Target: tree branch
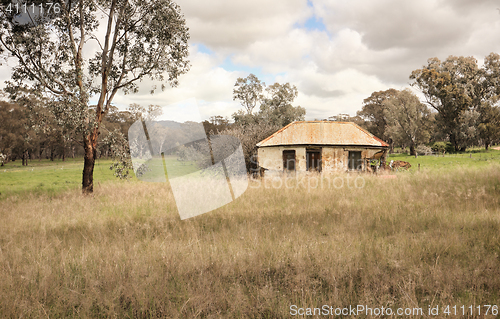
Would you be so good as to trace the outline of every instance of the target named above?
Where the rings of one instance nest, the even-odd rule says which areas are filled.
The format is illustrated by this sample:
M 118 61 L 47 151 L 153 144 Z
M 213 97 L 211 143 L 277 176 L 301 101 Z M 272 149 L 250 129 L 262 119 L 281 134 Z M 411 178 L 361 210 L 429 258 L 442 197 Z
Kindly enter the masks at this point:
M 42 75 L 31 71 L 31 69 L 27 62 L 22 58 L 21 54 L 19 54 L 16 50 L 9 48 L 3 39 L 4 38 L 0 36 L 0 40 L 2 44 L 12 55 L 16 57 L 23 67 L 23 71 L 27 73 L 32 77 L 41 83 L 47 89 L 55 94 L 61 95 L 64 94 L 70 94 L 71 96 L 71 92 L 68 92 L 62 84 L 55 81 L 55 82 L 59 84 L 63 90 L 64 91 L 59 91 L 54 88 L 50 86 L 46 82 L 40 75 Z M 51 77 L 47 75 L 50 79 L 52 78 Z M 32 65 L 36 67 L 36 64 Z

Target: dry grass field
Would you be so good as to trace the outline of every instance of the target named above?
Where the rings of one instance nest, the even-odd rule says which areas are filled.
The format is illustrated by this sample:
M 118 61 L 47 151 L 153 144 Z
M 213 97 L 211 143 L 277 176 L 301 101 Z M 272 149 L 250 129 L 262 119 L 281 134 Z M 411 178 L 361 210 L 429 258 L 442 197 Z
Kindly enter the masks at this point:
M 309 180 L 290 188 L 254 180 L 246 193 L 234 202 L 215 211 L 182 221 L 177 213 L 173 196 L 167 184 L 132 182 L 122 183 L 107 181 L 96 187 L 94 197 L 83 197 L 78 190 L 68 190 L 55 194 L 12 195 L 0 200 L 0 316 L 9 318 L 292 318 L 290 307 L 295 304 L 299 308 L 330 306 L 335 308 L 362 305 L 373 307 L 422 307 L 424 315 L 411 315 L 404 318 L 427 317 L 428 307 L 500 305 L 500 165 L 492 164 L 481 168 L 468 168 L 445 171 L 400 173 L 393 180 L 363 174 L 364 187 L 337 183 L 317 188 L 309 187 Z M 483 307 L 480 314 L 437 317 L 485 317 Z

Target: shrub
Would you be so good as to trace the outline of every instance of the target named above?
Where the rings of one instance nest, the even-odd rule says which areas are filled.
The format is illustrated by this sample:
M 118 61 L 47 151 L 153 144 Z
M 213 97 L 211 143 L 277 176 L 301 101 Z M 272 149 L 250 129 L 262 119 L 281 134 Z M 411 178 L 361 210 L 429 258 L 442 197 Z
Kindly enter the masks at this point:
M 454 152 L 454 148 L 452 144 L 449 142 L 445 142 L 441 141 L 439 142 L 435 142 L 432 147 L 431 147 L 433 151 L 441 153 L 449 152 L 448 153 Z
M 432 154 L 432 148 L 424 145 L 419 145 L 418 147 L 417 145 L 416 151 L 418 155 L 427 155 Z

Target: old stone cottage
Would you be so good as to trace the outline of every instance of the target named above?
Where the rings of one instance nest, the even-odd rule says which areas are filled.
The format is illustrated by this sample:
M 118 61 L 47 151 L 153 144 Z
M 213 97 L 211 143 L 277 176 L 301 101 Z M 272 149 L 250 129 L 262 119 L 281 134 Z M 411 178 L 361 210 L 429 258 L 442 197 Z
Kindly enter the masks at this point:
M 350 122 L 322 121 L 300 121 L 289 124 L 257 144 L 258 150 L 258 160 L 260 167 L 264 169 L 266 173 L 297 172 L 321 172 L 325 173 L 339 171 L 361 171 L 370 170 L 374 162 L 385 162 L 389 145 L 354 123 Z

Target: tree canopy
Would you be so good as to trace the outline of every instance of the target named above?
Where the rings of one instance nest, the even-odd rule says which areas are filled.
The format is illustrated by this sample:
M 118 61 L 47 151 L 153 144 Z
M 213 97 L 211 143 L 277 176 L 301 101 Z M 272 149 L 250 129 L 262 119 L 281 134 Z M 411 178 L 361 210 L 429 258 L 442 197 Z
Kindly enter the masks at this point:
M 410 149 L 410 155 L 415 155 L 415 149 L 418 144 L 422 144 L 427 142 L 429 138 L 429 133 L 426 126 L 430 112 L 428 108 L 419 101 L 418 97 L 406 88 L 405 90 L 399 91 L 392 97 L 383 101 L 384 109 L 384 113 L 387 124 L 386 134 L 399 143 L 409 145 Z
M 235 84 L 236 89 L 233 92 L 233 98 L 239 100 L 245 110 L 240 110 L 232 115 L 234 124 L 221 133 L 237 137 L 241 140 L 247 168 L 251 170 L 257 168 L 257 163 L 254 157 L 256 156 L 256 143 L 267 137 L 282 127 L 294 121 L 300 120 L 304 120 L 306 110 L 300 106 L 293 106 L 292 104 L 298 95 L 298 90 L 295 85 L 275 83 L 267 87 L 255 75 L 251 74 L 246 78 L 238 78 Z M 258 112 L 251 112 L 259 104 Z M 251 104 L 251 108 L 247 107 Z
M 386 107 L 384 103 L 387 100 L 396 96 L 398 91 L 392 88 L 387 90 L 374 92 L 367 98 L 363 100 L 363 105 L 361 110 L 357 112 L 357 115 L 363 119 L 366 123 L 366 127 L 371 133 L 384 140 L 390 143 L 391 142 L 390 137 L 386 135 L 387 121 L 385 111 Z
M 444 61 L 434 58 L 429 59 L 427 65 L 420 69 L 414 70 L 409 78 L 415 81 L 411 84 L 421 90 L 425 97 L 425 103 L 437 111 L 436 120 L 439 124 L 439 128 L 446 134 L 456 150 L 464 150 L 479 133 L 475 132 L 481 121 L 485 121 L 484 125 L 493 119 L 481 113 L 494 106 L 498 100 L 500 75 L 500 55 L 492 53 L 485 58 L 484 66 L 479 67 L 475 58 L 450 56 Z
M 260 81 L 254 74 L 250 74 L 245 78 L 238 78 L 234 86 L 233 93 L 233 100 L 239 100 L 241 104 L 247 112 L 248 114 L 252 114 L 253 110 L 256 106 L 258 102 L 262 100 L 263 96 L 262 93 L 265 83 Z
M 267 87 L 255 75 L 250 74 L 246 79 L 239 78 L 234 86 L 240 90 L 237 92 L 243 92 L 246 94 L 237 94 L 233 90 L 233 98 L 238 99 L 247 112 L 241 110 L 233 114 L 233 119 L 237 125 L 260 124 L 271 125 L 281 127 L 298 120 L 304 120 L 306 110 L 300 106 L 293 106 L 292 103 L 298 95 L 298 90 L 295 85 L 288 83 L 283 84 L 275 83 Z M 251 111 L 257 104 L 259 102 L 259 110 L 256 114 Z M 251 109 L 247 108 L 251 99 Z M 261 93 L 265 87 L 265 94 Z

